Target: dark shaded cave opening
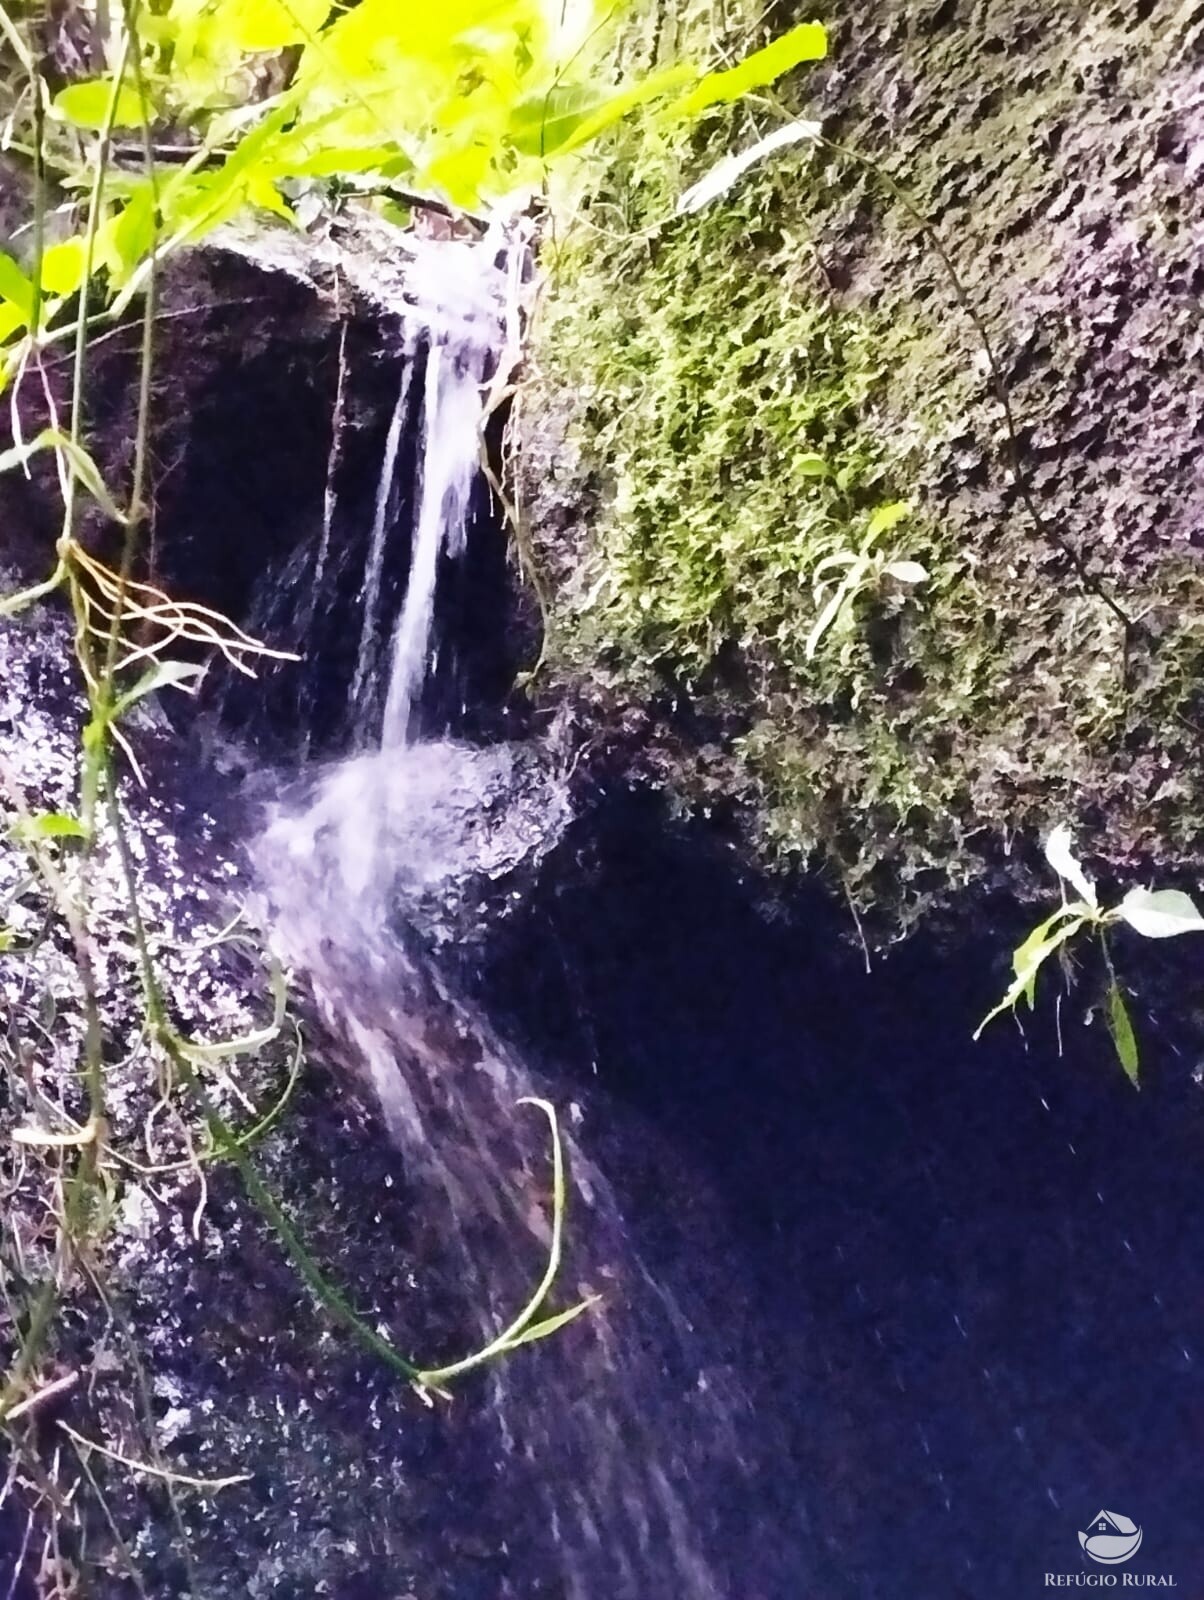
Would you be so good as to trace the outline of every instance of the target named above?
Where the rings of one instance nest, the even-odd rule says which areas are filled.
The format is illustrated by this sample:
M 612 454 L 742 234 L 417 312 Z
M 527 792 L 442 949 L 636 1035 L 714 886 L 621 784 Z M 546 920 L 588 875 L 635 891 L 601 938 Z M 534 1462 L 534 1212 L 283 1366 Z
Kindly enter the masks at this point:
M 299 659 L 259 661 L 252 679 L 215 660 L 201 703 L 222 732 L 269 760 L 338 756 L 372 740 L 381 713 L 391 637 L 406 589 L 416 505 L 421 483 L 420 434 L 425 347 L 410 358 L 370 343 L 368 331 L 351 322 L 343 348 L 333 328 L 318 360 L 283 364 L 271 351 L 249 363 L 224 365 L 190 416 L 179 461 L 165 479 L 158 506 L 158 579 L 172 595 L 214 607 L 272 648 Z M 465 554 L 440 560 L 434 664 L 421 712 L 423 730 L 483 738 L 495 729 L 522 656 L 531 649 L 530 632 L 513 627 L 517 599 L 501 508 L 483 477 L 474 492 Z M 375 626 L 365 623 L 365 587 L 379 496 L 385 539 Z M 381 483 L 390 421 L 404 391 L 405 416 L 392 481 Z M 491 420 L 485 447 L 499 461 L 506 418 L 501 410 Z M 342 411 L 336 436 L 342 363 Z
M 321 516 L 331 435 L 335 375 L 329 346 L 319 363 L 285 362 L 274 347 L 245 360 L 237 352 L 225 355 L 186 420 L 177 460 L 165 462 L 157 497 L 155 577 L 174 598 L 200 602 L 244 623 L 252 611 L 253 597 L 265 571 L 281 567 Z

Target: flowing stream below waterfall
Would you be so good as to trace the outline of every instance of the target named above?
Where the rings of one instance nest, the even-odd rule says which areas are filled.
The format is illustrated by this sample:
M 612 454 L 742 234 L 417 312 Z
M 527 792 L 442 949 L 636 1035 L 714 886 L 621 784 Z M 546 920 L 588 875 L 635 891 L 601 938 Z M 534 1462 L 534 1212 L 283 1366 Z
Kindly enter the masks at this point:
M 504 247 L 488 242 L 434 251 L 411 278 L 419 299 L 383 460 L 362 586 L 359 648 L 346 705 L 356 753 L 303 779 L 272 810 L 255 856 L 275 952 L 306 981 L 331 1035 L 342 1041 L 371 1090 L 411 1177 L 421 1175 L 424 1199 L 462 1289 L 466 1350 L 487 1344 L 524 1304 L 551 1246 L 547 1130 L 524 1103 L 556 1091 L 514 1053 L 417 948 L 411 921 L 418 896 L 453 884 L 481 840 L 471 832 L 473 806 L 485 807 L 492 773 L 510 758 L 506 746 L 478 749 L 416 734 L 427 676 L 433 666 L 439 571 L 465 555 L 473 493 L 479 479 L 488 392 L 505 337 L 514 265 Z M 694 1326 L 703 1306 L 658 1279 L 644 1259 L 641 1241 L 589 1146 L 593 1108 L 580 1096 L 564 1109 L 562 1132 L 572 1183 L 569 1250 L 558 1303 L 597 1295 L 587 1325 L 499 1364 L 482 1380 L 502 1494 L 522 1502 L 548 1532 L 542 1572 L 527 1566 L 504 1580 L 498 1595 L 639 1600 L 654 1594 L 717 1600 L 744 1582 L 760 1593 L 784 1592 L 802 1561 L 786 1528 L 757 1528 L 752 1481 L 773 1470 L 767 1429 L 735 1348 L 708 1360 Z M 417 450 L 407 570 L 387 643 L 381 601 L 385 575 L 399 538 L 396 479 L 405 422 L 416 428 Z M 547 775 L 544 823 L 562 812 L 564 780 Z
M 992 944 L 943 959 L 908 949 L 865 976 L 820 895 L 774 926 L 721 849 L 682 843 L 651 800 L 617 801 L 578 843 L 571 770 L 552 742 L 472 741 L 453 593 L 498 527 L 479 473 L 489 389 L 512 333 L 522 258 L 496 240 L 425 248 L 413 271 L 414 312 L 389 372 L 390 416 L 378 473 L 356 524 L 340 524 L 338 507 L 261 590 L 255 626 L 306 657 L 293 671 L 291 760 L 254 772 L 249 788 L 266 811 L 252 848 L 260 917 L 314 1012 L 313 1051 L 350 1093 L 369 1095 L 388 1134 L 425 1258 L 437 1260 L 448 1348 L 405 1353 L 453 1360 L 492 1338 L 524 1303 L 547 1258 L 550 1212 L 548 1130 L 526 1099 L 546 1096 L 558 1106 L 571 1179 L 566 1252 L 553 1306 L 600 1298 L 574 1325 L 470 1378 L 432 1419 L 463 1487 L 425 1529 L 420 1600 L 1014 1600 L 1075 1563 L 1077 1534 L 1100 1502 L 1145 1519 L 1157 1565 L 1195 1576 L 1200 1561 L 1185 1539 L 1198 1507 L 1199 1298 L 1204 1289 L 1204 1224 L 1199 1220 L 1196 1088 L 1187 1078 L 1135 1099 L 1088 1044 L 997 1034 L 970 1045 Z M 243 696 L 227 723 L 245 739 L 257 716 Z M 353 1595 L 397 1600 L 383 1571 Z M 479 1549 L 462 1553 L 465 1521 Z

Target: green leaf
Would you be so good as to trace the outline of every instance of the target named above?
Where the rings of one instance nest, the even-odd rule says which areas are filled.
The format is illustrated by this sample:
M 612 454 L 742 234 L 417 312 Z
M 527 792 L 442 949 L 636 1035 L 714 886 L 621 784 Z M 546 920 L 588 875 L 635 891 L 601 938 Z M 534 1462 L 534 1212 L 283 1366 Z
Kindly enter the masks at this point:
M 524 98 L 512 109 L 508 133 L 512 144 L 522 154 L 545 157 L 557 151 L 567 152 L 588 142 L 642 104 L 679 88 L 694 77 L 694 69 L 679 64 L 615 91 L 588 85 L 556 85 L 546 92 Z
M 653 74 L 609 96 L 590 116 L 586 117 L 561 148 L 566 152 L 579 148 L 622 119 L 632 110 L 681 87 L 694 75 L 694 68 L 684 65 L 676 65 Z
M 71 296 L 79 288 L 83 278 L 85 255 L 85 242 L 82 237 L 75 236 L 55 244 L 44 252 L 41 264 L 41 280 L 43 289 L 52 295 L 61 296 Z
M 813 453 L 800 455 L 795 461 L 795 468 L 802 475 L 806 477 L 824 478 L 830 476 L 830 469 L 828 463 L 822 456 Z
M 214 173 L 192 179 L 181 186 L 180 220 L 197 222 L 206 208 L 215 215 L 249 175 L 274 172 L 274 158 L 283 129 L 295 112 L 291 99 L 286 99 L 239 141 L 222 166 Z M 212 225 L 207 216 L 205 226 Z
M 22 323 L 28 323 L 31 317 L 34 298 L 34 286 L 29 278 L 9 255 L 0 250 L 0 297 L 18 312 Z
M 518 103 L 511 113 L 509 133 L 512 143 L 520 153 L 533 156 L 546 155 L 562 147 L 604 102 L 607 96 L 594 87 L 586 85 L 558 85 L 543 93 L 528 97 Z
M 111 275 L 114 282 L 121 282 L 153 248 L 156 233 L 154 189 L 149 181 L 131 194 L 111 230 Z
M 1013 953 L 1013 980 L 1001 1001 L 984 1017 L 972 1037 L 978 1039 L 988 1024 L 1004 1011 L 1014 1008 L 1023 998 L 1031 1009 L 1034 1003 L 1036 982 L 1041 966 L 1057 949 L 1077 932 L 1090 917 L 1090 908 L 1078 902 L 1070 906 L 1063 906 L 1035 928 Z
M 505 1346 L 505 1350 L 513 1350 L 523 1345 L 539 1341 L 552 1335 L 600 1302 L 602 1296 L 592 1295 L 565 1311 L 553 1315 L 528 1328 L 508 1341 Z
M 14 941 L 14 935 L 11 929 L 0 927 L 0 954 L 6 953 L 12 950 Z
M 912 512 L 911 502 L 897 501 L 878 507 L 871 515 L 867 528 L 866 542 L 870 544 L 883 534 L 892 530 L 910 516 Z
M 237 49 L 248 53 L 274 51 L 290 45 L 308 42 L 322 28 L 331 10 L 330 0 L 234 0 L 225 7 L 222 16 L 223 33 Z
M 111 721 L 120 718 L 139 701 L 154 692 L 167 687 L 180 687 L 193 694 L 204 675 L 205 667 L 177 661 L 161 661 L 153 664 L 131 689 L 122 694 L 113 705 L 110 715 Z
M 823 59 L 827 53 L 827 31 L 821 23 L 813 22 L 799 25 L 764 48 L 751 54 L 733 68 L 707 73 L 689 94 L 669 108 L 669 116 L 694 117 L 713 105 L 737 100 L 753 89 L 769 84 L 800 63 Z
M 44 429 L 34 439 L 0 452 L 0 473 L 23 466 L 40 451 L 52 448 L 63 452 L 78 478 L 111 520 L 123 525 L 127 519 L 113 501 L 109 494 L 94 460 L 86 450 L 76 444 L 61 430 L 53 427 Z
M 11 334 L 27 325 L 28 318 L 20 312 L 18 308 L 6 301 L 0 300 L 0 343 L 8 339 Z M 0 390 L 4 389 L 7 379 L 7 373 L 0 373 Z
M 1187 933 L 1204 931 L 1204 918 L 1189 895 L 1177 890 L 1148 891 L 1139 888 L 1130 890 L 1118 908 L 1118 915 L 1139 933 L 1148 938 L 1165 938 Z
M 12 828 L 13 835 L 21 840 L 30 841 L 57 838 L 88 839 L 88 831 L 78 819 L 63 813 L 41 813 L 19 820 Z
M 113 79 L 101 78 L 72 84 L 60 91 L 53 101 L 53 111 L 62 119 L 84 129 L 99 130 L 106 125 L 113 89 Z M 113 127 L 142 127 L 144 119 L 141 98 L 133 87 L 123 84 L 118 94 Z
M 247 182 L 247 198 L 249 203 L 273 214 L 293 225 L 297 225 L 297 220 L 292 210 L 285 201 L 270 178 L 260 175 L 254 175 Z
M 398 158 L 394 147 L 379 145 L 339 146 L 317 150 L 313 154 L 293 160 L 281 157 L 276 164 L 280 172 L 290 177 L 324 177 L 368 171 L 378 171 Z
M 1107 1000 L 1108 1005 L 1107 1016 L 1109 1030 L 1121 1065 L 1134 1087 L 1139 1087 L 1139 1051 L 1129 1012 L 1118 984 L 1114 977 L 1109 988 Z
M 1013 973 L 1023 996 L 1031 1009 L 1035 1001 L 1035 985 L 1038 972 L 1045 959 L 1076 932 L 1087 920 L 1087 906 L 1077 903 L 1060 908 L 1034 931 L 1013 954 Z

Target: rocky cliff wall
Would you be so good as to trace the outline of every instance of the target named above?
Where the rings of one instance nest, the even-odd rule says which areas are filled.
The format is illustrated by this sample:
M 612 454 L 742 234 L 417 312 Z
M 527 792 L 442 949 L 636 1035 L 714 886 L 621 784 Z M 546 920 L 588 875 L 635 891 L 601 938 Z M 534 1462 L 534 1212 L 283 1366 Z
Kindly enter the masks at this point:
M 733 790 L 766 853 L 792 861 L 822 859 L 863 905 L 889 905 L 906 916 L 969 880 L 1017 880 L 1012 842 L 1066 818 L 1112 867 L 1191 868 L 1199 838 L 1201 612 L 1204 224 L 1204 7 L 1170 1 L 889 0 L 872 8 L 774 7 L 774 30 L 821 9 L 833 27 L 830 62 L 689 137 L 617 141 L 608 186 L 559 246 L 560 286 L 540 324 L 538 399 L 528 407 L 532 518 L 557 595 L 555 659 L 568 682 L 590 673 L 596 702 L 651 704 L 659 718 L 652 763 L 667 780 L 712 807 Z M 728 150 L 744 148 L 791 116 L 821 117 L 829 146 L 800 145 L 769 159 L 699 217 L 673 217 L 675 198 Z M 811 637 L 834 576 L 820 561 L 860 550 L 875 506 L 905 501 L 913 507 L 874 550 L 925 567 L 925 581 L 907 585 L 876 569 L 816 647 Z M 711 20 L 698 6 L 679 19 L 687 45 Z M 634 49 L 666 48 L 646 32 Z

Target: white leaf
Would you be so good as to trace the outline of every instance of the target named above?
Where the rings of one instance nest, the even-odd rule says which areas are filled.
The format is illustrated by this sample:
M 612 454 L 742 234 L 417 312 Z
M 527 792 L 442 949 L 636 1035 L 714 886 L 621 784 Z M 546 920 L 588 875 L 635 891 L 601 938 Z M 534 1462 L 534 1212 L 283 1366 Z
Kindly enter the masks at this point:
M 886 574 L 898 581 L 906 584 L 913 585 L 925 582 L 929 575 L 926 569 L 918 562 L 903 560 L 888 563 L 884 569 Z
M 809 635 L 805 650 L 806 659 L 811 660 L 826 633 L 836 624 L 848 600 L 856 592 L 858 567 L 854 566 L 828 600 Z
M 195 693 L 206 671 L 204 666 L 176 661 L 163 661 L 153 663 L 137 683 L 118 698 L 112 709 L 112 714 L 115 719 L 125 715 L 133 705 L 148 695 L 166 687 L 180 687 L 188 693 Z
M 1054 828 L 1045 843 L 1044 852 L 1048 861 L 1060 878 L 1072 885 L 1087 904 L 1093 908 L 1099 906 L 1096 889 L 1073 853 L 1071 830 L 1063 824 Z
M 747 149 L 723 159 L 705 176 L 681 195 L 676 208 L 678 215 L 697 212 L 727 191 L 747 170 L 770 154 L 795 143 L 819 138 L 822 131 L 820 122 L 799 120 L 779 128 Z
M 1196 931 L 1204 931 L 1204 918 L 1189 895 L 1177 890 L 1151 891 L 1133 888 L 1125 897 L 1118 909 L 1121 917 L 1138 932 L 1147 938 L 1163 938 Z

